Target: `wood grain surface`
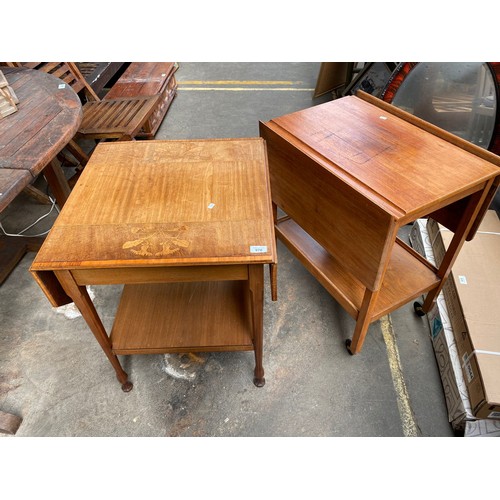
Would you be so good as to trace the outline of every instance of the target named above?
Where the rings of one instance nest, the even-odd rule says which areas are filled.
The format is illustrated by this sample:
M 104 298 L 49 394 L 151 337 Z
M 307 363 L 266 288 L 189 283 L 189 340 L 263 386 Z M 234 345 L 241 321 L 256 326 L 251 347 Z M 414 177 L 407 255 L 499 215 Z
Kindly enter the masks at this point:
M 249 305 L 248 292 L 245 281 L 207 282 L 181 283 L 138 285 L 125 285 L 111 335 L 113 353 L 122 354 L 211 351 L 253 350 L 251 319 L 249 313 Z
M 434 206 L 442 201 L 448 203 L 456 193 L 460 193 L 481 183 L 495 175 L 495 165 L 473 154 L 469 154 L 447 141 L 416 127 L 399 117 L 354 96 L 349 96 L 270 120 L 272 127 L 276 126 L 296 138 L 299 149 L 315 153 L 320 163 L 335 175 L 364 192 L 365 196 L 379 203 L 387 202 L 395 206 L 395 215 L 401 214 L 418 216 L 430 206 Z
M 276 261 L 276 254 L 265 146 L 261 138 L 227 140 L 121 142 L 99 144 L 64 207 L 33 264 L 33 270 L 178 265 L 199 265 L 227 263 L 270 263 Z
M 23 68 L 12 68 L 2 67 L 2 71 L 19 99 L 18 110 L 0 121 L 0 210 L 4 209 L 49 163 L 75 135 L 82 118 L 81 101 L 68 84 L 60 88 L 62 81 L 51 75 L 39 71 Z
M 468 145 L 462 140 L 438 129 L 373 97 L 362 93 L 358 96 L 349 96 L 260 123 L 260 134 L 267 142 L 273 204 L 285 211 L 286 217 L 275 221 L 277 235 L 299 260 L 356 321 L 353 337 L 345 342 L 349 352 L 356 355 L 361 349 L 370 323 L 425 293 L 424 311 L 429 311 L 443 285 L 466 238 L 473 237 L 474 230 L 499 182 L 498 161 L 490 153 Z M 436 214 L 456 233 L 439 270 L 429 264 L 397 238 L 402 227 L 418 218 Z

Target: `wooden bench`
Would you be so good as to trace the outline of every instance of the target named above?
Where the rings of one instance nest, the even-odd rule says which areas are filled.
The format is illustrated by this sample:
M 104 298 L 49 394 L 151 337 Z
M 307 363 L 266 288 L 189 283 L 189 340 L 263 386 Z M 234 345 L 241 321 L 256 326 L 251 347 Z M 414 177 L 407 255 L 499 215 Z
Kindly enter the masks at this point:
M 103 100 L 154 95 L 160 93 L 162 97 L 159 101 L 156 109 L 146 122 L 136 137 L 141 138 L 153 138 L 162 122 L 172 101 L 176 94 L 177 84 L 174 74 L 178 67 L 177 63 L 169 62 L 132 62 L 122 75 L 113 85 L 110 91 L 104 96 Z

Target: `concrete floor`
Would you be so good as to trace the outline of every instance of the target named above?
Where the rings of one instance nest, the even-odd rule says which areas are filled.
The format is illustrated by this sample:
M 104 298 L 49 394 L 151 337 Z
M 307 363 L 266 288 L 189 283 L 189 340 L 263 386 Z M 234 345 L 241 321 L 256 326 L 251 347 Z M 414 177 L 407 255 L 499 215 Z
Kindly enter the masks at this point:
M 130 393 L 123 393 L 111 367 L 84 321 L 72 309 L 54 310 L 28 272 L 34 254 L 27 254 L 0 288 L 0 410 L 17 414 L 24 419 L 15 437 L 97 436 L 146 437 L 176 436 L 241 437 L 354 437 L 453 436 L 426 320 L 416 317 L 410 303 L 392 314 L 385 321 L 372 324 L 361 354 L 350 357 L 343 344 L 352 334 L 354 322 L 280 242 L 279 259 L 278 302 L 271 302 L 268 281 L 265 289 L 264 334 L 264 362 L 266 385 L 257 389 L 252 382 L 254 358 L 252 352 L 199 354 L 194 357 L 174 355 L 139 355 L 120 358 L 135 387 Z M 179 84 L 178 93 L 156 137 L 158 139 L 177 139 L 258 136 L 258 120 L 265 120 L 330 100 L 330 94 L 315 100 L 312 96 L 320 63 L 180 63 L 176 77 Z M 49 209 L 22 194 L 0 216 L 3 226 L 12 233 L 18 231 Z M 92 287 L 96 306 L 107 328 L 111 327 L 121 286 Z M 37 226 L 37 231 L 48 229 L 55 218 L 54 212 Z M 224 79 L 240 83 L 221 84 Z

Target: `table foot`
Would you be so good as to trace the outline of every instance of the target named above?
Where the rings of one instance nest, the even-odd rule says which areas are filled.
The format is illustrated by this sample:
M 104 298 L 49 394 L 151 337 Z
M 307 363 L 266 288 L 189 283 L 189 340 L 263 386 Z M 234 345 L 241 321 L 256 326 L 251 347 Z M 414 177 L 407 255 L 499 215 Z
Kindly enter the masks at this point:
M 417 315 L 421 317 L 425 316 L 426 313 L 425 312 L 422 304 L 418 302 L 414 302 L 413 304 L 414 310 Z
M 265 384 L 265 379 L 264 377 L 258 378 L 259 377 L 254 377 L 253 382 L 256 387 L 263 387 Z
M 133 388 L 133 384 L 130 382 L 128 381 L 123 384 L 122 385 L 122 391 L 125 392 L 130 392 L 132 389 Z
M 351 339 L 347 339 L 345 342 L 345 345 L 347 350 L 350 355 L 354 355 L 356 353 L 352 352 L 351 347 L 352 340 Z

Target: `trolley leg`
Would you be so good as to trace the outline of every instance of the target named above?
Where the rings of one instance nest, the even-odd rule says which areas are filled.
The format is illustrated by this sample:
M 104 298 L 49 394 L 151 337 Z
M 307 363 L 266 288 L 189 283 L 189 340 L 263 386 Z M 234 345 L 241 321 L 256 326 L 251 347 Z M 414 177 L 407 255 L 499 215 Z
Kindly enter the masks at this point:
M 352 340 L 348 339 L 346 342 L 346 347 L 349 353 L 353 355 L 359 353 L 362 347 L 369 327 L 371 322 L 372 313 L 378 293 L 367 289 L 366 288 L 362 304 L 357 320 Z

